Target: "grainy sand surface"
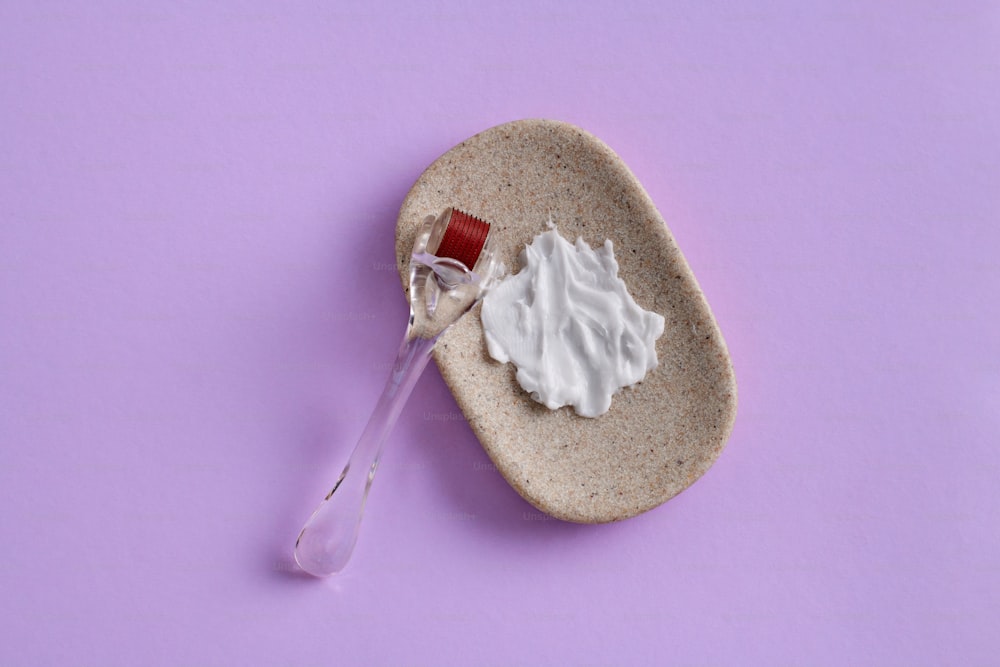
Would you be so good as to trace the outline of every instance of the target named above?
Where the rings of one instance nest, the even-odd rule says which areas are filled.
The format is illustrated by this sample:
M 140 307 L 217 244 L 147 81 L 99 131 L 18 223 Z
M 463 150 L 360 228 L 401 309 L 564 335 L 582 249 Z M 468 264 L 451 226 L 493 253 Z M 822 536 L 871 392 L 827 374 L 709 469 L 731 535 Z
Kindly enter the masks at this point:
M 552 219 L 570 242 L 580 236 L 594 248 L 611 238 L 622 277 L 638 304 L 666 317 L 665 333 L 657 342 L 658 365 L 642 382 L 615 395 L 609 412 L 595 420 L 577 416 L 569 406 L 553 412 L 533 400 L 516 382 L 514 366 L 491 360 L 486 350 L 478 306 L 449 330 L 437 344 L 433 357 L 476 435 L 501 474 L 530 504 L 555 517 L 573 522 L 598 523 L 624 519 L 656 507 L 691 485 L 717 460 L 732 429 L 736 411 L 736 384 L 726 345 L 701 290 L 656 207 L 620 158 L 599 139 L 572 125 L 550 120 L 522 120 L 491 128 L 463 142 L 434 162 L 419 178 L 401 206 L 396 235 L 397 264 L 406 289 L 410 249 L 422 218 L 452 205 L 496 225 L 498 251 L 510 271 L 518 270 L 517 255 Z

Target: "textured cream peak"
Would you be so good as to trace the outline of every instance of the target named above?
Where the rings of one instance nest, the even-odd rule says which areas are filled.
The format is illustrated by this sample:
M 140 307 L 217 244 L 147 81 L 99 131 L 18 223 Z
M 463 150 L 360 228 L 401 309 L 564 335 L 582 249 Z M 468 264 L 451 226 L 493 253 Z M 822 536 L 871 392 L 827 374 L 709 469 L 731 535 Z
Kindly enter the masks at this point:
M 655 341 L 664 331 L 664 317 L 638 307 L 619 274 L 610 239 L 595 251 L 579 237 L 573 246 L 550 224 L 550 229 L 540 234 L 521 253 L 521 271 L 504 279 L 485 296 L 481 318 L 490 355 L 499 362 L 513 362 L 517 368 L 517 381 L 534 399 L 552 410 L 570 404 L 580 416 L 597 417 L 609 410 L 613 394 L 642 380 L 657 364 Z

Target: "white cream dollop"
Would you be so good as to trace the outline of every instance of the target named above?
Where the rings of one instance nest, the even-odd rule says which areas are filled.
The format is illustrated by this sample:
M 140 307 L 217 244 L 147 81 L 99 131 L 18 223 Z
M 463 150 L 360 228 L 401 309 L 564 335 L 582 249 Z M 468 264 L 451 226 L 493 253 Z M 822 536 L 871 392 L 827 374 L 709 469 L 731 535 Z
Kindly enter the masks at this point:
M 613 394 L 642 380 L 657 364 L 655 341 L 663 334 L 665 318 L 636 304 L 619 274 L 610 239 L 595 251 L 579 237 L 574 247 L 553 228 L 536 236 L 520 255 L 521 270 L 492 288 L 484 298 L 481 315 L 490 356 L 502 363 L 512 361 L 517 367 L 516 381 L 536 400 L 553 410 L 570 404 L 580 416 L 597 417 L 608 411 Z

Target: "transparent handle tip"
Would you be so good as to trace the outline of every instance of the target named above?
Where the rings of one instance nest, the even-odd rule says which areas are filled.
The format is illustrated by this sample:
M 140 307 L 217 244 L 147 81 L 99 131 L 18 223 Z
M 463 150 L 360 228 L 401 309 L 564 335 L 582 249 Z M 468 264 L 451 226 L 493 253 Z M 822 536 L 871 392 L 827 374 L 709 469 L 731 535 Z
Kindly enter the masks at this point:
M 296 542 L 294 554 L 296 561 L 301 569 L 310 574 L 319 577 L 326 577 L 339 572 L 347 565 L 357 540 L 364 504 L 364 498 L 359 502 L 351 502 L 344 497 L 346 490 L 341 488 L 350 471 L 348 467 L 344 472 L 333 489 L 315 511 L 303 528 Z

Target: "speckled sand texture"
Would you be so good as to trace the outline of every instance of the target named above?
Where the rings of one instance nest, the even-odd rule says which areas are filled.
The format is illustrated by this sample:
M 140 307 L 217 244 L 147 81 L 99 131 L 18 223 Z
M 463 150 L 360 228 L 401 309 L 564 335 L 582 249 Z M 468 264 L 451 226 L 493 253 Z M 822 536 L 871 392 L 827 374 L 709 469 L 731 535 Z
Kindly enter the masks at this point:
M 452 205 L 495 225 L 500 256 L 511 271 L 517 271 L 517 254 L 545 227 L 550 215 L 564 237 L 573 242 L 580 235 L 594 248 L 611 238 L 622 277 L 637 303 L 666 317 L 666 329 L 656 345 L 659 364 L 641 383 L 614 396 L 610 411 L 597 419 L 578 417 L 569 406 L 553 412 L 531 399 L 516 383 L 514 365 L 497 363 L 487 355 L 478 306 L 444 334 L 433 353 L 442 374 L 480 442 L 506 480 L 532 505 L 555 517 L 569 521 L 595 523 L 621 520 L 656 507 L 694 483 L 718 458 L 731 431 L 736 411 L 736 383 L 725 343 L 696 280 L 651 199 L 618 156 L 597 138 L 574 126 L 551 120 L 522 120 L 491 128 L 456 146 L 432 164 L 415 183 L 401 207 L 396 234 L 397 260 L 405 289 L 408 282 L 409 253 L 422 218 Z

